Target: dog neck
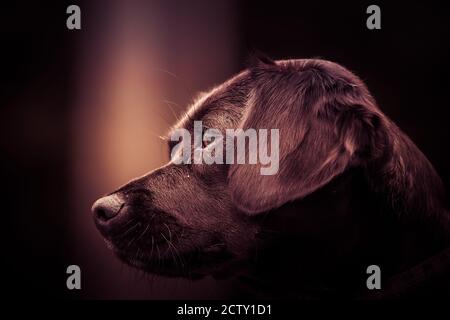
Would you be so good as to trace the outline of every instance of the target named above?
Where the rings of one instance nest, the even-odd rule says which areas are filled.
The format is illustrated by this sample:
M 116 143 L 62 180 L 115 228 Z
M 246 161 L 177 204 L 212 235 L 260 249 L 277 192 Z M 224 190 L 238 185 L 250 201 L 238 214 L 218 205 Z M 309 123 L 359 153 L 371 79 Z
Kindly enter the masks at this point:
M 373 264 L 380 266 L 385 280 L 411 268 L 444 248 L 446 244 L 434 236 L 432 227 L 427 227 L 419 220 L 404 221 L 381 192 L 373 192 L 365 169 L 358 168 L 347 172 L 319 191 L 303 199 L 292 202 L 268 213 L 261 218 L 261 229 L 257 246 L 257 251 L 247 272 L 241 279 L 264 296 L 280 296 L 312 299 L 330 296 L 352 296 L 366 289 L 367 267 Z

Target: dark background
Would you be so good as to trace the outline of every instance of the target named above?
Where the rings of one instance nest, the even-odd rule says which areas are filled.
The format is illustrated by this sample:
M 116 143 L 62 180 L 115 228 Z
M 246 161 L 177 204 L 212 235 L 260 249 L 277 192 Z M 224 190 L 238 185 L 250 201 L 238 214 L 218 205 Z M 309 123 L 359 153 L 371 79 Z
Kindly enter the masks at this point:
M 7 269 L 2 274 L 2 283 L 13 296 L 82 298 L 91 296 L 89 291 L 69 292 L 65 286 L 67 264 L 77 264 L 73 259 L 73 246 L 70 237 L 73 227 L 67 217 L 74 210 L 70 182 L 73 158 L 71 123 L 73 100 L 77 98 L 75 89 L 79 54 L 83 34 L 89 32 L 89 24 L 83 24 L 82 31 L 70 31 L 65 28 L 67 2 L 61 1 L 53 3 L 36 2 L 1 5 L 0 31 L 1 35 L 1 108 L 2 238 L 2 265 Z M 410 2 L 351 2 L 297 1 L 290 3 L 279 1 L 266 5 L 259 1 L 233 2 L 238 63 L 228 76 L 244 68 L 248 54 L 257 49 L 276 59 L 320 57 L 338 62 L 352 70 L 364 80 L 382 109 L 415 142 L 436 168 L 448 190 L 450 186 L 449 131 L 449 102 L 450 14 L 441 3 L 428 1 L 417 4 Z M 364 26 L 367 16 L 365 10 L 369 4 L 379 4 L 382 14 L 382 29 L 370 31 Z M 83 21 L 95 22 L 97 18 L 84 8 L 85 2 L 75 1 L 82 9 Z M 208 11 L 202 12 L 202 3 L 193 1 L 192 5 L 202 15 L 208 15 Z M 183 6 L 176 1 L 170 5 L 176 10 Z M 108 2 L 104 1 L 103 10 L 108 11 Z

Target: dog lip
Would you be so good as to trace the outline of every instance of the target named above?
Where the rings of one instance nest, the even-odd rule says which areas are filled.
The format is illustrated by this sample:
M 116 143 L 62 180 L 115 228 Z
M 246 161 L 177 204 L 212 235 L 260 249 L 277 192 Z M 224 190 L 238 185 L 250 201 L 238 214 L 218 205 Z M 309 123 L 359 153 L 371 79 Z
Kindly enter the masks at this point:
M 222 243 L 218 244 L 214 244 L 206 247 L 202 250 L 202 252 L 207 253 L 219 253 L 224 251 L 225 249 L 225 245 Z
M 108 249 L 113 250 L 113 252 L 115 248 L 112 242 L 106 238 L 103 238 L 104 241 Z
M 214 273 L 220 262 L 231 257 L 226 254 L 226 247 L 224 243 L 219 243 L 208 245 L 198 250 L 182 252 L 179 253 L 178 259 L 184 260 L 184 265 L 180 265 L 178 261 L 174 261 L 172 256 L 159 257 L 154 255 L 151 257 L 137 257 L 127 251 L 117 247 L 111 241 L 105 241 L 111 246 L 114 253 L 123 261 L 132 267 L 143 270 L 145 272 L 156 274 L 169 277 L 180 277 L 195 280 Z M 186 264 L 187 260 L 191 263 Z

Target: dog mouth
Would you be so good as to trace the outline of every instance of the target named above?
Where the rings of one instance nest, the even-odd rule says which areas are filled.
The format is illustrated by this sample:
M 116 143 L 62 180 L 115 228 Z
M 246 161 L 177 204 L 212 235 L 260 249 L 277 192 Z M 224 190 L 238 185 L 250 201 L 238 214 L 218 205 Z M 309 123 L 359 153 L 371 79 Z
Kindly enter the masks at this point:
M 112 250 L 118 258 L 126 264 L 132 267 L 148 273 L 171 277 L 181 277 L 195 279 L 208 275 L 220 273 L 219 269 L 231 259 L 232 255 L 227 248 L 225 241 L 219 235 L 205 231 L 192 230 L 170 221 L 165 221 L 160 228 L 152 228 L 140 221 L 120 227 L 120 232 L 115 232 L 103 236 L 108 248 Z
M 120 260 L 132 267 L 148 273 L 169 277 L 180 277 L 192 279 L 199 279 L 208 275 L 212 275 L 220 273 L 220 266 L 226 261 L 230 259 L 231 255 L 226 249 L 226 246 L 222 243 L 209 244 L 200 249 L 196 246 L 195 248 L 182 250 L 178 249 L 176 244 L 172 243 L 155 243 L 153 249 L 149 252 L 145 252 L 138 248 L 126 250 L 119 249 L 108 241 L 108 245 Z
M 139 212 L 135 211 L 126 212 L 129 217 L 107 228 L 101 228 L 102 234 L 107 245 L 121 261 L 130 266 L 145 272 L 170 277 L 200 278 L 206 275 L 218 273 L 218 271 L 232 256 L 227 249 L 224 239 L 218 234 L 205 230 L 198 230 L 182 225 L 170 215 L 163 212 Z

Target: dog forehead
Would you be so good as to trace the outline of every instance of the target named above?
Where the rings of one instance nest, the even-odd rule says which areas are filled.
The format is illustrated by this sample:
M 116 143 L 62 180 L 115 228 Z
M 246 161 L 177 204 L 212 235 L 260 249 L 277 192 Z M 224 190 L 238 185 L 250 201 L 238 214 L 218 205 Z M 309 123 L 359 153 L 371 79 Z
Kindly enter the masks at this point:
M 194 121 L 202 121 L 203 125 L 210 128 L 223 128 L 228 127 L 232 128 L 241 118 L 249 90 L 248 71 L 243 71 L 234 77 L 206 92 L 200 92 L 185 114 L 172 129 L 171 131 L 175 130 L 179 128 L 184 128 L 190 130 L 193 128 Z

